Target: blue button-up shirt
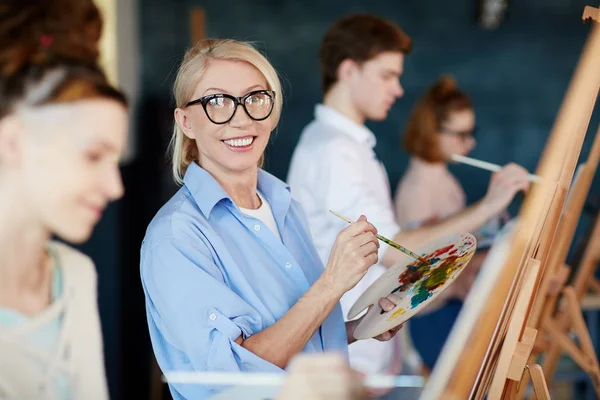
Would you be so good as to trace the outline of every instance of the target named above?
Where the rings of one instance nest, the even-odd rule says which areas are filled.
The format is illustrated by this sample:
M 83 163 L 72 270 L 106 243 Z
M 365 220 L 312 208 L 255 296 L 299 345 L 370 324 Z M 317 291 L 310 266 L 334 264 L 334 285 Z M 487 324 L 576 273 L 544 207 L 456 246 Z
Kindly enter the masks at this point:
M 323 265 L 313 245 L 306 219 L 299 203 L 292 199 L 288 185 L 259 168 L 258 189 L 270 205 L 281 237 L 280 241 L 262 221 L 242 213 L 215 179 L 193 162 L 186 171 L 183 187 L 162 207 L 149 226 L 141 250 L 141 277 L 146 299 L 147 318 L 154 351 L 162 371 L 243 371 L 282 372 L 278 367 L 248 351 L 234 342 L 239 336 L 247 338 L 274 324 L 298 301 L 323 272 Z M 347 351 L 347 335 L 339 304 L 305 346 L 304 352 Z M 204 399 L 220 388 L 203 385 L 174 385 L 169 386 L 175 399 Z

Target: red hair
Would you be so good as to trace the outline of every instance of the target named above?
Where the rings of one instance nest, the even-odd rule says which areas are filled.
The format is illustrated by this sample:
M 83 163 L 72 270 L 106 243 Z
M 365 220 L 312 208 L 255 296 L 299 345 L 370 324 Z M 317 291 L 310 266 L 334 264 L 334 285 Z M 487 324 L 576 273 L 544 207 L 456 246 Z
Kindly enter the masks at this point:
M 445 161 L 439 149 L 438 140 L 439 131 L 452 112 L 473 108 L 470 98 L 458 88 L 455 80 L 448 76 L 444 76 L 435 83 L 416 104 L 413 109 L 404 133 L 404 146 L 410 154 L 430 162 Z

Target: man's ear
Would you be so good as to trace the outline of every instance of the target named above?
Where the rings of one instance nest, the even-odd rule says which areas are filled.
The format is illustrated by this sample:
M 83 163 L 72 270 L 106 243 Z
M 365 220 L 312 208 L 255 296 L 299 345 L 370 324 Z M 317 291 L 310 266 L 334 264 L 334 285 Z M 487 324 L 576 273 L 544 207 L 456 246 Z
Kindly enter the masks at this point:
M 359 67 L 355 60 L 348 59 L 344 59 L 340 64 L 337 71 L 337 76 L 339 81 L 343 81 L 347 82 L 352 78 L 353 74 L 355 74 Z
M 14 115 L 10 115 L 0 119 L 0 165 L 4 165 L 15 166 L 20 164 L 22 157 L 22 153 L 25 140 L 25 129 L 21 121 Z

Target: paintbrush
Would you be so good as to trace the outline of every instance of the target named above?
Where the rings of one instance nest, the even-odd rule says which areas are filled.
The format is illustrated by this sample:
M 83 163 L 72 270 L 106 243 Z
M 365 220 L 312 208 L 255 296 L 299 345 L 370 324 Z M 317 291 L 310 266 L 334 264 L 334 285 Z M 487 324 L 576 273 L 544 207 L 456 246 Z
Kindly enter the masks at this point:
M 376 237 L 383 242 L 394 248 L 395 248 L 425 264 L 429 265 L 429 262 L 424 258 L 420 256 L 416 253 L 396 243 L 389 239 L 377 234 Z M 332 210 L 329 210 L 329 212 L 343 220 L 349 223 L 355 222 L 351 220 Z
M 496 172 L 502 169 L 502 166 L 484 161 L 479 160 L 472 158 L 456 154 L 452 154 L 451 159 L 456 162 L 487 170 L 492 172 Z M 529 174 L 528 177 L 530 182 L 537 182 L 541 181 L 541 177 L 533 174 Z
M 162 379 L 165 382 L 176 384 L 195 384 L 237 386 L 282 386 L 287 375 L 283 373 L 266 373 L 244 372 L 166 372 Z M 365 376 L 364 385 L 369 388 L 380 389 L 398 387 L 424 387 L 424 377 L 418 376 L 400 375 L 402 376 L 388 375 L 370 374 Z

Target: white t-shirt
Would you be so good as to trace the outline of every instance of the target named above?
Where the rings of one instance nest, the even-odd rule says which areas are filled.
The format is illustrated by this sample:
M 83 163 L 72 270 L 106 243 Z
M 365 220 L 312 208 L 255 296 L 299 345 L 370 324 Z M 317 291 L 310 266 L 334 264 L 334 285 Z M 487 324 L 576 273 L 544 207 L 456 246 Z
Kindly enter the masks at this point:
M 315 118 L 304 130 L 292 158 L 288 179 L 292 195 L 303 207 L 307 215 L 314 243 L 325 266 L 338 233 L 349 225 L 330 213 L 329 208 L 355 221 L 362 213 L 377 228 L 380 235 L 392 238 L 401 231 L 395 217 L 388 177 L 383 165 L 376 157 L 373 149 L 376 143 L 375 135 L 365 126 L 357 124 L 331 107 L 317 104 L 315 111 Z M 394 370 L 392 366 L 398 345 L 395 341 L 382 342 L 370 339 L 353 343 L 349 348 L 350 363 L 353 367 L 365 373 L 385 373 Z M 345 316 L 357 299 L 386 269 L 382 264 L 372 266 L 363 279 L 341 298 L 342 309 Z M 379 260 L 390 247 L 381 244 L 379 252 Z
M 274 233 L 277 238 L 281 241 L 281 238 L 270 206 L 266 199 L 262 195 L 260 192 L 257 192 L 262 204 L 259 208 L 255 210 L 239 207 L 242 213 L 260 220 Z

